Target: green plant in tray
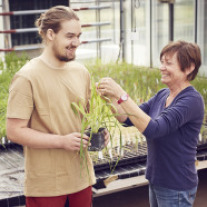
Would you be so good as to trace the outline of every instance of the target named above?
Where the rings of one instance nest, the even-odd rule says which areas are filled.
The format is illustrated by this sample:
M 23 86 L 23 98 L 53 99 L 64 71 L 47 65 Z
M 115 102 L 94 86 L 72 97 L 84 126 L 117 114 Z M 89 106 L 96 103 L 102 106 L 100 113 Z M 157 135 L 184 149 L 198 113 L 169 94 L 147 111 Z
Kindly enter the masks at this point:
M 92 84 L 91 93 L 91 97 L 89 101 L 89 107 L 88 109 L 84 109 L 82 102 L 77 103 L 75 102 L 71 103 L 71 106 L 73 110 L 76 114 L 82 118 L 81 127 L 81 131 L 82 135 L 83 133 L 87 134 L 90 138 L 91 145 L 88 149 L 94 151 L 103 149 L 104 145 L 104 136 L 103 129 L 108 129 L 109 132 L 111 128 L 115 128 L 120 126 L 118 126 L 118 121 L 114 118 L 115 114 L 112 114 L 111 110 L 110 110 L 113 106 L 114 110 L 115 108 L 109 101 L 105 100 L 102 99 L 96 91 L 96 86 L 94 82 Z M 99 140 L 103 143 L 100 143 L 96 146 L 93 147 L 93 143 L 96 142 L 95 139 Z

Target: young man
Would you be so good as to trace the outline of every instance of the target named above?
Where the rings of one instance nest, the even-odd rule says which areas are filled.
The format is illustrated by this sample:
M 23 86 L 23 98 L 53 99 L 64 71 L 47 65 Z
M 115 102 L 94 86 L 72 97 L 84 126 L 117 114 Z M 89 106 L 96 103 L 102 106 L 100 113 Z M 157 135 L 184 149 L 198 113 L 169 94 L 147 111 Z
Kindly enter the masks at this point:
M 95 179 L 92 162 L 87 151 L 88 142 L 88 138 L 85 134 L 82 139 L 86 160 L 81 160 L 79 154 L 81 143 L 81 119 L 75 115 L 71 108 L 71 102 L 83 100 L 86 108 L 90 97 L 90 76 L 86 68 L 82 65 L 74 61 L 76 48 L 80 45 L 81 25 L 78 17 L 71 8 L 61 6 L 57 6 L 50 9 L 39 18 L 36 22 L 37 27 L 45 45 L 43 52 L 40 56 L 29 61 L 14 77 L 10 87 L 7 114 L 7 135 L 10 140 L 24 146 L 25 164 L 25 185 L 26 207 L 64 207 L 67 198 L 69 198 L 69 207 L 91 207 L 92 193 L 91 186 L 95 183 Z M 106 132 L 105 138 L 107 143 L 110 135 Z

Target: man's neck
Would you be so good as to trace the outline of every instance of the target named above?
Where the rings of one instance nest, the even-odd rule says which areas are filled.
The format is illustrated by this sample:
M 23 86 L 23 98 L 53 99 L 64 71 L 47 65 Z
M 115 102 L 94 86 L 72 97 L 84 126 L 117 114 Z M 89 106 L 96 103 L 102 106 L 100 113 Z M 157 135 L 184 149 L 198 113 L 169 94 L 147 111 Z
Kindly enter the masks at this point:
M 40 56 L 41 59 L 50 66 L 55 68 L 59 68 L 61 69 L 66 67 L 67 63 L 68 62 L 58 60 L 51 51 L 50 51 L 46 49 L 45 49 L 41 55 Z

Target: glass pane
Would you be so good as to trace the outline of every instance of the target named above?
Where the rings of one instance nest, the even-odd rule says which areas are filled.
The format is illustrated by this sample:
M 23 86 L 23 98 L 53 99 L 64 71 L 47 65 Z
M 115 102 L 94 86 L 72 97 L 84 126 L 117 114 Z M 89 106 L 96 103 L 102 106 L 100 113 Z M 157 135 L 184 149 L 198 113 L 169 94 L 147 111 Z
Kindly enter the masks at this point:
M 126 1 L 127 5 L 124 7 L 129 9 L 126 10 L 126 27 L 125 31 L 126 39 L 125 37 L 126 49 L 125 53 L 126 57 L 126 60 L 131 63 L 137 65 L 149 65 L 150 56 L 149 43 L 149 12 L 148 14 L 149 9 L 149 5 L 148 1 L 142 0 L 138 0 L 140 1 L 134 0 L 136 1 Z
M 110 41 L 106 41 L 101 43 L 101 59 L 103 63 L 112 62 L 113 62 L 117 61 L 119 54 L 119 50 L 120 50 L 119 46 L 120 30 L 120 23 L 119 25 L 120 19 L 120 10 L 119 6 L 120 6 L 119 2 L 111 2 L 110 6 L 112 7 L 110 9 L 106 9 L 101 12 L 100 17 L 101 22 L 109 22 L 110 24 L 111 25 L 102 26 L 101 29 L 100 33 L 100 37 L 103 38 L 111 39 Z M 104 4 L 100 4 L 103 6 L 104 6 Z
M 194 4 L 194 0 L 176 0 L 176 2 L 174 5 L 174 40 L 183 40 L 187 41 L 194 42 L 194 16 L 195 12 L 194 11 L 195 9 Z
M 23 11 L 30 10 L 47 9 L 53 6 L 57 5 L 57 1 L 55 0 L 45 1 L 33 0 L 27 1 L 29 0 L 23 0 L 19 1 L 15 0 L 9 0 L 9 6 L 10 11 Z M 25 28 L 23 29 L 30 28 L 34 28 L 35 26 L 34 24 L 36 19 L 39 18 L 40 14 L 32 14 L 30 15 L 16 15 L 18 16 L 12 15 L 10 17 L 10 23 L 11 29 L 18 29 Z M 15 33 L 11 34 L 12 46 L 14 46 L 32 44 L 40 43 L 41 42 L 41 38 L 39 36 L 37 32 L 29 32 L 27 33 Z M 58 0 L 58 5 L 68 5 L 68 0 Z
M 69 5 L 73 8 L 78 7 L 100 7 L 100 9 L 84 10 L 78 11 L 78 15 L 80 18 L 82 24 L 100 24 L 100 26 L 96 26 L 84 27 L 82 29 L 81 41 L 92 41 L 97 40 L 97 42 L 82 44 L 77 50 L 77 59 L 90 59 L 98 57 L 104 62 L 115 61 L 118 55 L 119 49 L 118 45 L 117 38 L 119 38 L 119 2 L 105 1 L 101 1 L 71 1 Z M 102 39 L 107 39 L 107 41 L 99 41 Z
M 159 56 L 161 49 L 168 43 L 169 37 L 169 11 L 168 4 L 166 3 L 158 3 L 158 1 L 152 1 L 152 45 L 152 66 L 155 67 L 159 67 L 160 63 Z
M 202 59 L 202 64 L 201 71 L 200 69 L 201 74 L 205 74 L 207 76 L 207 41 L 207 14 L 206 16 L 207 10 L 207 1 L 205 0 L 202 0 L 198 1 L 198 15 L 197 22 L 198 26 L 197 29 L 197 37 L 198 43 L 201 49 Z
M 96 43 L 90 43 L 86 44 L 83 44 L 77 49 L 76 56 L 77 59 L 82 59 L 95 58 L 97 54 L 97 48 Z M 84 24 L 88 24 L 96 22 L 96 10 L 79 10 L 81 11 L 77 11 L 77 13 L 80 19 L 82 25 Z M 83 27 L 82 30 L 82 34 L 80 38 L 81 41 L 92 40 L 96 39 L 96 28 L 94 27 Z M 79 1 L 74 0 L 70 1 L 70 7 L 73 8 L 84 8 L 88 7 L 95 6 L 95 3 L 90 1 L 89 2 L 83 1 Z

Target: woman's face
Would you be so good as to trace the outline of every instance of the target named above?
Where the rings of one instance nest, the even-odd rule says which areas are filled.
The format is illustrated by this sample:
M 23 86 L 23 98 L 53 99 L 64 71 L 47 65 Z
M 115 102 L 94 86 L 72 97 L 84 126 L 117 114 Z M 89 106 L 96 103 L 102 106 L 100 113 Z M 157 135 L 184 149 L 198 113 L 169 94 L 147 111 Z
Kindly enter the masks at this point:
M 161 82 L 167 85 L 168 87 L 173 86 L 178 86 L 187 80 L 187 75 L 185 71 L 183 72 L 181 69 L 177 59 L 177 53 L 172 54 L 174 55 L 166 55 L 164 54 L 161 59 L 161 64 L 160 68 L 161 74 Z

